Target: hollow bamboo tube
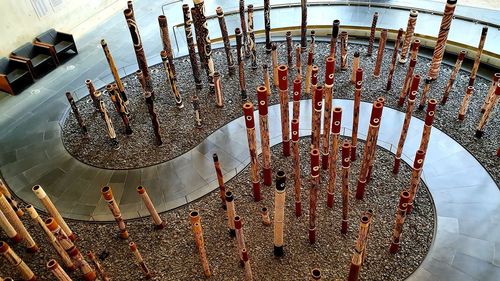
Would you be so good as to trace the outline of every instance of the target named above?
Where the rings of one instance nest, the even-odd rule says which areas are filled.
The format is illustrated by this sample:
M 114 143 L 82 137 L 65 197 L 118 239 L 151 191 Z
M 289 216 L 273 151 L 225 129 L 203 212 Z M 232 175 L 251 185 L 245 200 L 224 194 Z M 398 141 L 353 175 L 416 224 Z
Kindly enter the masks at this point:
M 102 99 L 100 102 L 100 106 L 102 114 L 102 117 L 106 125 L 106 130 L 112 144 L 115 148 L 115 149 L 119 149 L 119 143 L 116 137 L 116 133 L 114 129 L 113 124 L 106 107 L 105 103 Z
M 125 221 L 123 220 L 121 212 L 118 205 L 113 196 L 111 187 L 109 186 L 105 186 L 101 189 L 101 193 L 103 197 L 107 203 L 110 210 L 114 217 L 120 231 L 119 236 L 122 239 L 127 239 L 129 236 L 126 225 Z
M 426 153 L 424 150 L 418 150 L 416 153 L 412 169 L 412 174 L 411 174 L 409 191 L 410 195 L 410 199 L 407 208 L 407 213 L 411 213 L 413 209 L 414 199 L 415 199 L 418 188 L 420 181 L 420 177 L 421 175 Z
M 213 156 L 214 167 L 215 169 L 219 187 L 219 195 L 221 199 L 223 209 L 226 209 L 226 205 L 225 194 L 226 192 L 224 180 L 221 167 L 219 161 L 219 159 L 217 153 L 214 153 Z
M 456 6 L 457 0 L 447 0 L 447 2 L 444 10 L 436 44 L 434 48 L 434 51 L 428 75 L 434 80 L 436 79 L 439 73 L 440 68 L 445 50 L 446 44 L 447 39 Z
M 267 91 L 267 95 L 270 96 L 271 94 L 271 86 L 269 72 L 269 68 L 267 63 L 262 64 L 263 74 L 264 86 L 266 87 Z
M 47 263 L 47 267 L 56 278 L 60 281 L 72 281 L 72 280 L 67 274 L 64 270 L 64 269 L 60 267 L 57 261 L 53 259 L 50 259 Z
M 376 144 L 378 137 L 378 128 L 377 130 L 374 137 L 375 141 L 374 144 L 375 144 L 372 148 L 369 160 L 369 165 L 367 174 L 367 178 L 366 179 L 368 183 L 371 179 L 371 177 L 373 169 L 375 159 L 376 149 L 377 148 Z M 377 97 L 377 102 L 380 102 L 383 106 L 385 102 L 385 98 L 383 97 L 379 97 L 378 99 Z
M 450 93 L 454 84 L 457 75 L 461 67 L 466 54 L 466 50 L 461 50 L 457 58 L 456 62 L 452 71 L 450 75 L 450 77 L 446 86 L 444 92 L 441 102 L 442 105 L 444 105 L 448 99 Z
M 387 82 L 385 90 L 388 91 L 392 88 L 392 81 L 394 74 L 396 68 L 395 67 L 398 55 L 398 51 L 401 44 L 402 34 L 403 34 L 403 30 L 401 27 L 398 31 L 397 37 L 394 44 L 393 54 L 391 59 L 391 63 L 389 69 L 389 73 Z
M 435 111 L 437 103 L 437 100 L 431 98 L 428 102 L 426 116 L 424 122 L 424 126 L 421 141 L 419 148 L 419 150 L 427 151 L 428 143 L 429 143 L 432 126 L 433 121 L 435 116 Z
M 23 240 L 22 236 L 18 233 L 0 209 L 0 227 L 2 228 L 13 244 L 17 244 L 21 242 Z
M 191 99 L 192 104 L 194 113 L 194 117 L 195 125 L 197 128 L 202 128 L 202 122 L 200 110 L 200 104 L 199 99 L 197 95 L 193 95 Z
M 92 251 L 88 251 L 87 254 L 87 256 L 90 260 L 96 269 L 96 270 L 99 274 L 100 277 L 102 281 L 111 281 L 111 277 L 110 279 L 102 266 L 99 262 L 96 257 Z
M 295 64 L 297 74 L 296 78 L 302 79 L 302 68 L 301 53 L 300 44 L 296 44 L 295 46 L 295 50 L 296 66 Z
M 165 221 L 162 220 L 149 196 L 144 186 L 143 187 L 142 185 L 137 187 L 136 191 L 138 192 L 142 199 L 152 219 L 156 229 L 163 229 L 165 226 Z
M 136 242 L 131 241 L 130 243 L 129 241 L 129 247 L 133 254 L 137 263 L 141 269 L 146 279 L 148 279 L 152 278 L 153 274 L 152 273 L 147 266 L 135 243 Z
M 311 149 L 310 155 L 311 167 L 310 174 L 311 172 L 310 189 L 309 216 L 309 229 L 308 231 L 309 243 L 314 244 L 316 240 L 316 217 L 317 205 L 318 189 L 320 177 L 320 170 L 319 149 Z
M 378 19 L 378 12 L 375 12 L 373 15 L 372 22 L 370 30 L 370 34 L 368 47 L 366 56 L 372 56 L 373 49 L 373 45 L 375 40 L 376 27 Z M 356 68 L 357 70 L 357 67 Z
M 481 34 L 479 44 L 476 53 L 476 55 L 474 63 L 472 67 L 470 76 L 468 86 L 474 86 L 474 84 L 481 60 L 481 58 L 483 51 L 488 29 L 487 25 L 482 28 L 482 32 Z
M 345 71 L 348 67 L 347 53 L 348 45 L 348 32 L 346 31 L 342 31 L 340 35 L 341 47 L 341 63 L 340 61 L 341 70 Z
M 176 80 L 176 72 L 174 63 L 173 58 L 173 53 L 170 40 L 168 28 L 168 24 L 167 19 L 165 15 L 160 15 L 159 17 L 158 15 L 158 20 L 160 31 L 160 35 L 162 40 L 163 50 L 166 51 L 166 55 L 168 59 L 168 64 L 170 65 L 173 76 Z
M 353 54 L 352 70 L 351 79 L 351 83 L 355 84 L 356 82 L 356 72 L 359 67 L 360 63 L 360 57 L 359 59 L 360 54 L 359 51 L 355 51 L 354 56 Z
M 346 234 L 348 229 L 349 205 L 349 185 L 350 163 L 350 153 L 351 145 L 349 141 L 345 140 L 342 145 L 342 176 L 341 174 L 342 180 L 342 214 L 341 233 Z
M 17 215 L 12 207 L 8 202 L 6 198 L 3 194 L 0 194 L 0 210 L 4 215 L 18 234 L 21 236 L 25 243 L 28 253 L 34 253 L 40 250 L 38 246 L 29 233 L 20 219 Z
M 240 261 L 239 261 L 241 266 L 244 266 L 244 263 L 242 250 L 246 248 L 245 244 L 245 240 L 242 227 L 242 220 L 240 216 L 236 215 L 234 218 L 234 222 L 236 234 L 236 241 L 238 252 L 239 253 Z
M 340 21 L 341 20 L 335 19 L 332 24 L 332 32 L 330 42 L 330 54 L 329 56 L 333 57 L 335 60 L 337 46 L 337 42 L 339 33 L 339 29 Z
M 63 230 L 54 218 L 51 217 L 45 220 L 46 227 L 51 231 L 56 238 L 59 243 L 72 259 L 75 265 L 79 268 L 83 275 L 83 279 L 87 281 L 94 281 L 97 277 L 96 273 L 85 260 L 79 250 L 70 239 Z
M 212 275 L 210 270 L 207 256 L 205 247 L 205 243 L 204 241 L 200 215 L 197 211 L 191 211 L 189 215 L 189 218 L 192 225 L 192 230 L 194 234 L 196 244 L 200 256 L 200 260 L 202 264 L 203 269 L 205 277 L 209 277 Z
M 189 58 L 192 70 L 196 88 L 201 90 L 202 85 L 198 63 L 194 46 L 195 46 L 193 38 L 192 23 L 190 9 L 188 4 L 183 4 L 182 6 L 184 22 L 184 27 L 187 44 L 188 48 Z
M 247 101 L 248 97 L 247 97 L 245 81 L 244 66 L 244 62 L 242 56 L 242 34 L 240 29 L 236 27 L 235 31 L 237 50 L 237 59 L 238 67 L 239 79 L 239 83 L 240 95 L 243 102 Z
M 244 249 L 241 249 L 241 253 L 243 261 L 245 274 L 245 281 L 252 281 L 253 279 L 253 275 L 250 263 L 249 256 L 248 252 L 246 248 L 242 248 Z
M 305 91 L 306 95 L 312 94 L 311 93 L 311 86 L 312 74 L 313 62 L 314 52 L 313 47 L 311 44 L 308 54 L 307 65 L 306 69 L 305 86 Z
M 393 169 L 393 173 L 396 174 L 399 172 L 400 164 L 402 153 L 410 124 L 414 106 L 415 100 L 417 93 L 417 91 L 413 91 L 410 95 L 407 102 L 407 106 L 404 120 L 401 131 L 400 137 L 398 143 L 397 150 L 395 154 L 394 164 Z
M 124 14 L 131 36 L 138 65 L 144 76 L 146 83 L 147 91 L 150 92 L 153 99 L 155 98 L 152 80 L 149 70 L 147 61 L 143 47 L 137 23 L 136 23 L 134 14 L 134 10 L 130 9 L 124 10 Z
M 270 11 L 270 0 L 264 0 L 264 4 L 263 2 L 264 8 L 264 16 L 265 36 L 265 43 L 266 53 L 270 53 L 271 51 L 271 36 L 270 34 L 271 30 Z
M 248 38 L 247 27 L 245 17 L 245 5 L 244 0 L 240 0 L 239 3 L 239 7 L 240 25 L 243 36 L 243 49 L 241 49 L 241 55 L 248 57 L 250 56 L 250 51 L 248 42 Z
M 410 61 L 402 87 L 398 103 L 399 107 L 403 105 L 407 95 L 408 95 L 410 91 L 409 90 L 410 85 L 413 75 L 414 69 L 416 65 L 417 61 L 417 56 L 420 45 L 420 40 L 416 39 L 415 39 L 412 44 L 412 50 L 410 56 Z
M 410 41 L 411 42 L 413 37 L 417 19 L 418 15 L 418 11 L 411 9 L 410 12 L 407 24 L 407 26 L 400 55 L 399 60 L 400 63 L 404 63 L 407 61 L 407 57 L 410 45 Z
M 333 208 L 334 200 L 334 193 L 336 185 L 337 170 L 337 166 L 339 143 L 339 139 L 341 126 L 342 108 L 340 107 L 335 107 L 333 110 L 333 118 L 331 132 L 332 133 L 331 150 L 329 162 L 329 177 L 327 193 L 327 207 Z
M 293 118 L 291 119 L 295 119 L 299 120 L 300 114 L 300 109 L 301 89 L 302 81 L 298 76 L 293 82 Z
M 268 89 L 262 85 L 257 88 L 257 92 L 259 115 L 259 123 L 261 139 L 261 143 L 263 170 L 263 180 L 264 185 L 269 186 L 273 185 L 272 184 L 271 155 L 270 150 L 269 130 L 268 115 Z
M 359 112 L 361 99 L 361 95 L 363 75 L 363 69 L 359 67 L 356 71 L 356 78 L 354 98 L 353 113 L 353 120 L 351 144 L 351 161 L 355 161 L 356 159 L 357 138 L 359 121 Z
M 284 254 L 283 246 L 284 244 L 284 239 L 283 235 L 284 231 L 284 211 L 285 207 L 286 185 L 286 177 L 284 171 L 278 171 L 276 176 L 275 183 L 276 183 L 274 195 L 274 209 L 275 207 L 274 216 L 274 256 L 278 257 L 282 257 Z
M 229 231 L 230 237 L 235 237 L 236 235 L 235 227 L 234 223 L 234 219 L 236 215 L 236 213 L 234 199 L 233 193 L 230 191 L 226 191 L 225 193 L 226 209 L 227 218 Z
M 136 71 L 136 75 L 142 87 L 146 105 L 147 106 L 152 125 L 154 134 L 155 135 L 156 145 L 159 146 L 163 144 L 161 137 L 160 130 L 160 126 L 157 115 L 154 108 L 154 104 L 153 100 L 151 96 L 151 93 L 146 91 L 145 82 L 143 75 L 141 70 L 137 70 L 139 71 Z
M 177 108 L 183 108 L 184 106 L 181 94 L 177 86 L 177 81 L 173 68 L 172 69 L 173 64 L 171 64 L 168 60 L 168 55 L 166 51 L 162 50 L 160 54 L 163 66 L 165 70 L 166 75 L 170 85 L 171 90 L 174 96 L 175 101 Z
M 313 104 L 314 109 L 312 119 L 312 129 L 311 142 L 312 148 L 314 148 L 319 150 L 320 139 L 321 119 L 321 114 L 323 102 L 323 96 L 324 90 L 323 86 L 317 86 L 315 91 L 314 94 L 314 106 Z
M 207 64 L 207 68 L 206 68 L 209 87 L 210 93 L 214 93 L 214 79 L 213 75 L 215 71 L 215 67 L 212 56 L 212 52 L 210 36 L 205 11 L 204 0 L 193 0 L 194 5 L 198 12 L 197 15 L 199 18 L 200 30 L 202 30 L 204 45 L 204 53 Z
M 317 280 L 321 280 L 321 273 L 320 269 L 316 268 L 315 268 L 311 270 L 311 276 L 310 280 L 313 281 Z
M 333 57 L 327 57 L 326 60 L 325 76 L 324 95 L 323 120 L 322 151 L 321 149 L 322 159 L 322 166 L 323 170 L 328 170 L 329 164 L 329 152 L 330 132 L 332 116 L 332 108 L 334 72 L 335 61 Z
M 22 279 L 28 281 L 34 281 L 38 279 L 35 275 L 25 262 L 10 248 L 8 244 L 2 241 L 0 241 L 0 253 L 19 273 Z
M 18 203 L 13 196 L 7 187 L 7 186 L 4 181 L 0 178 L 0 193 L 4 195 L 9 203 L 12 207 L 18 216 L 21 217 L 25 214 L 24 213 L 22 209 L 18 207 Z
M 119 93 L 121 98 L 126 105 L 129 103 L 128 98 L 125 92 L 125 90 L 117 69 L 113 58 L 111 54 L 108 46 L 106 41 L 103 38 L 100 43 L 112 74 L 115 82 L 118 88 Z M 99 110 L 99 103 L 95 100 L 95 96 L 94 99 L 94 106 L 95 104 L 97 110 Z M 93 97 L 95 92 L 95 88 L 91 93 L 91 97 Z M 88 88 L 90 92 L 92 88 Z M 89 84 L 86 85 L 89 86 Z M 135 49 L 135 44 L 134 47 Z M 91 80 L 86 80 L 89 81 Z
M 430 77 L 426 77 L 424 86 L 422 92 L 418 108 L 419 110 L 423 110 L 425 108 L 425 104 L 427 101 L 427 95 L 430 90 L 430 88 L 432 80 Z
M 203 38 L 203 29 L 201 28 L 200 15 L 199 16 L 200 12 L 196 7 L 194 7 L 190 9 L 192 18 L 192 21 L 194 26 L 196 39 L 196 44 L 198 52 L 200 59 L 201 68 L 203 69 L 207 69 L 207 62 L 205 52 L 205 42 Z
M 273 77 L 273 82 L 274 86 L 278 87 L 279 83 L 278 70 L 277 48 L 277 47 L 276 43 L 272 43 L 272 48 L 271 55 L 272 59 Z
M 472 86 L 468 86 L 466 90 L 466 92 L 460 106 L 458 114 L 458 119 L 459 121 L 463 121 L 465 118 L 467 111 L 472 95 L 474 91 L 474 87 Z
M 226 60 L 228 68 L 228 72 L 231 76 L 234 72 L 234 60 L 231 51 L 231 47 L 226 23 L 223 10 L 222 7 L 218 6 L 216 8 L 216 12 L 218 19 L 220 29 L 224 44 L 224 47 L 226 56 Z
M 269 212 L 267 208 L 265 207 L 264 206 L 261 210 L 261 214 L 262 220 L 263 225 L 267 226 L 271 225 L 271 221 L 269 216 Z
M 281 65 L 278 67 L 279 85 L 280 109 L 281 122 L 282 134 L 283 155 L 287 158 L 290 154 L 290 144 L 289 140 L 290 136 L 289 106 L 288 101 L 289 100 L 288 95 L 288 67 L 285 65 Z
M 479 138 L 483 136 L 484 132 L 483 130 L 488 120 L 490 115 L 497 103 L 500 98 L 500 85 L 497 83 L 495 87 L 494 95 L 490 102 L 487 105 L 483 114 L 482 115 L 476 130 L 475 136 Z
M 302 184 L 301 179 L 301 168 L 299 148 L 299 119 L 294 118 L 291 123 L 292 133 L 292 144 L 293 162 L 293 166 L 294 174 L 293 172 L 294 182 L 294 190 L 295 212 L 295 216 L 300 217 L 302 213 L 301 196 L 301 188 Z
M 58 254 L 63 262 L 66 268 L 70 271 L 76 270 L 76 266 L 73 262 L 68 254 L 59 242 L 54 235 L 47 227 L 45 223 L 39 215 L 35 208 L 31 205 L 27 205 L 26 209 L 29 215 L 42 229 L 46 235 L 49 240 L 51 244 Z
M 383 56 L 387 39 L 387 29 L 382 29 L 380 36 L 377 54 L 376 63 L 374 69 L 373 76 L 375 77 L 379 77 L 383 60 Z
M 115 84 L 108 84 L 106 87 L 106 91 L 107 91 L 113 104 L 114 104 L 116 112 L 120 115 L 121 118 L 125 128 L 125 132 L 128 136 L 132 134 L 132 129 L 131 129 L 125 105 L 118 92 Z
M 361 267 L 364 261 L 364 257 L 366 254 L 365 249 L 366 251 L 367 242 L 371 221 L 371 213 L 365 211 L 361 217 L 359 230 L 358 235 L 355 246 L 354 252 L 351 260 L 350 271 L 348 277 L 348 281 L 358 281 Z
M 287 59 L 287 64 L 289 68 L 292 68 L 293 66 L 293 57 L 292 52 L 293 54 L 293 49 L 292 36 L 291 31 L 287 31 L 285 36 L 286 40 L 286 44 L 287 48 L 286 47 Z
M 256 137 L 254 117 L 254 108 L 252 102 L 246 102 L 243 106 L 243 110 L 245 118 L 245 122 L 247 130 L 247 138 L 249 147 L 250 159 L 251 173 L 252 189 L 254 201 L 260 201 L 261 197 L 260 186 L 260 177 L 259 170 L 260 166 L 257 151 Z
M 65 94 L 68 101 L 74 114 L 78 124 L 84 134 L 87 134 L 88 131 L 86 126 L 81 115 L 77 106 L 70 92 L 66 92 Z
M 392 234 L 390 247 L 389 248 L 389 252 L 393 254 L 399 250 L 400 244 L 401 235 L 403 230 L 403 225 L 405 221 L 407 208 L 410 198 L 410 193 L 405 190 L 400 193 L 400 198 L 398 207 L 396 213 L 395 223 Z
M 495 73 L 493 76 L 492 83 L 488 91 L 485 99 L 483 104 L 481 108 L 481 112 L 484 113 L 486 109 L 490 102 L 491 103 L 495 96 L 495 88 L 497 84 L 498 86 L 498 82 L 500 78 L 500 73 Z M 1 180 L 0 183 L 1 185 Z
M 368 175 L 368 171 L 373 153 L 376 149 L 376 145 L 381 119 L 383 108 L 383 104 L 377 100 L 373 104 L 369 127 L 366 141 L 364 151 L 363 159 L 361 165 L 356 194 L 356 199 L 360 200 L 363 199 L 365 191 L 365 187 Z
M 307 27 L 307 0 L 301 0 L 301 42 L 300 40 L 301 46 L 301 51 L 304 52 L 305 52 L 307 43 L 306 41 Z
M 97 111 L 99 111 L 100 110 L 99 106 L 99 102 L 96 98 L 95 93 L 96 92 L 92 80 L 88 79 L 85 82 L 87 88 L 89 93 L 89 95 L 93 102 L 93 104 Z M 101 43 L 102 45 L 102 40 Z
M 214 85 L 216 104 L 217 107 L 222 108 L 224 105 L 224 100 L 221 81 L 221 76 L 219 72 L 215 71 L 214 74 Z
M 247 6 L 248 19 L 247 17 L 248 23 L 248 47 L 250 52 L 251 64 L 252 69 L 257 69 L 257 57 L 256 46 L 254 30 L 254 22 L 253 13 L 254 9 L 252 4 L 251 4 Z

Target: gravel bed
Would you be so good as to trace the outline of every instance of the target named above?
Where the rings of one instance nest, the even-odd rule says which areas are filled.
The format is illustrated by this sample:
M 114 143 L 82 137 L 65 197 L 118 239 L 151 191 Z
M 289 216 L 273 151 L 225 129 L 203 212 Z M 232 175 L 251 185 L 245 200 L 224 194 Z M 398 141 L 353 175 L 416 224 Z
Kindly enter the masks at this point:
M 216 129 L 242 115 L 237 75 L 228 76 L 224 51 L 218 48 L 214 53 L 215 66 L 222 74 L 222 84 L 226 106 L 222 108 L 215 107 L 215 97 L 208 93 L 207 87 L 197 93 L 194 86 L 190 65 L 186 56 L 175 60 L 179 87 L 182 93 L 185 105 L 184 109 L 177 109 L 161 64 L 151 67 L 157 98 L 155 105 L 159 116 L 164 143 L 160 148 L 155 145 L 150 119 L 142 98 L 139 84 L 134 75 L 123 78 L 131 104 L 129 108 L 133 135 L 126 137 L 119 115 L 113 112 L 111 102 L 106 98 L 108 110 L 113 120 L 121 146 L 119 150 L 112 149 L 106 135 L 104 124 L 86 97 L 77 103 L 89 130 L 88 136 L 82 136 L 72 112 L 65 121 L 62 132 L 63 143 L 70 154 L 79 160 L 90 165 L 110 169 L 124 169 L 137 168 L 156 164 L 169 160 L 186 152 L 198 144 Z M 496 182 L 500 184 L 500 158 L 495 156 L 500 137 L 500 116 L 498 108 L 492 113 L 489 121 L 485 128 L 485 135 L 480 140 L 474 137 L 475 130 L 481 116 L 480 109 L 490 84 L 488 80 L 478 77 L 475 84 L 476 90 L 471 100 L 466 118 L 463 122 L 458 121 L 458 109 L 465 93 L 469 74 L 465 71 L 460 71 L 446 106 L 438 105 L 434 126 L 445 132 L 462 145 L 478 159 L 493 176 Z M 397 102 L 408 64 L 397 64 L 392 89 L 388 92 L 384 91 L 393 50 L 385 49 L 381 78 L 372 77 L 376 56 L 366 57 L 366 45 L 349 44 L 349 61 L 355 51 L 361 52 L 361 67 L 365 70 L 362 97 L 362 101 L 371 102 L 381 95 L 386 99 L 385 105 L 404 112 L 406 107 L 398 107 Z M 351 71 L 340 71 L 338 64 L 335 75 L 334 98 L 353 99 L 354 87 L 350 82 Z M 256 104 L 256 87 L 263 83 L 262 69 L 252 70 L 248 59 L 245 70 L 247 90 L 250 99 Z M 439 77 L 432 85 L 427 97 L 440 100 L 450 74 L 452 67 L 443 64 Z M 318 41 L 314 58 L 320 69 L 319 82 L 323 82 L 324 58 L 329 51 L 329 44 Z M 189 97 L 196 93 L 200 97 L 201 113 L 204 128 L 199 129 L 194 126 L 194 116 Z M 420 56 L 414 72 L 425 78 L 430 60 Z M 270 55 L 266 54 L 262 45 L 258 45 L 258 66 L 265 62 L 271 65 Z M 279 63 L 286 63 L 286 43 L 279 43 Z M 269 103 L 278 104 L 277 90 L 273 87 Z M 421 119 L 425 117 L 425 110 L 415 110 L 413 115 Z M 303 65 L 305 70 L 305 55 L 303 55 Z M 311 98 L 303 94 L 303 99 Z M 417 105 L 421 95 L 417 95 Z M 420 88 L 424 87 L 422 79 Z
M 303 186 L 302 194 L 303 214 L 297 219 L 294 214 L 292 157 L 282 158 L 280 143 L 272 148 L 272 167 L 274 172 L 281 168 L 287 174 L 285 214 L 285 256 L 279 260 L 273 256 L 273 227 L 261 224 L 260 209 L 264 206 L 268 208 L 273 219 L 274 188 L 261 186 L 263 199 L 257 203 L 253 201 L 248 167 L 226 183 L 226 188 L 234 193 L 237 213 L 245 220 L 243 228 L 255 280 L 306 280 L 311 269 L 316 267 L 320 269 L 325 280 L 346 280 L 358 230 L 360 214 L 368 209 L 374 209 L 373 222 L 368 240 L 367 257 L 361 271 L 361 280 L 403 280 L 420 266 L 429 249 L 434 235 L 435 214 L 431 196 L 426 186 L 422 184 L 419 190 L 413 214 L 408 217 L 404 227 L 401 250 L 395 255 L 387 253 L 400 190 L 408 185 L 411 169 L 403 161 L 399 175 L 393 176 L 392 171 L 393 155 L 382 149 L 378 148 L 373 177 L 367 188 L 364 201 L 358 201 L 353 197 L 359 171 L 360 159 L 351 164 L 350 189 L 351 194 L 348 232 L 345 236 L 340 233 L 341 217 L 341 198 L 339 181 L 335 193 L 334 209 L 326 208 L 326 191 L 327 175 L 323 170 L 318 199 L 317 226 L 317 242 L 310 246 L 307 236 L 308 223 L 309 151 L 310 138 L 302 138 L 300 142 Z M 239 267 L 235 239 L 229 237 L 225 212 L 220 206 L 217 190 L 196 201 L 160 215 L 168 223 L 164 230 L 153 230 L 150 218 L 135 219 L 127 222 L 130 235 L 129 241 L 135 240 L 147 264 L 154 273 L 154 280 L 205 280 L 188 220 L 188 211 L 194 209 L 200 211 L 208 257 L 213 276 L 210 280 L 243 280 L 243 269 Z M 126 241 L 117 238 L 118 227 L 113 223 L 95 223 L 68 221 L 69 225 L 79 238 L 76 244 L 82 252 L 93 250 L 97 255 L 106 252 L 110 255 L 101 262 L 113 280 L 140 280 L 144 278 L 135 263 Z M 23 220 L 41 247 L 41 252 L 33 255 L 25 253 L 24 246 L 18 245 L 13 248 L 42 280 L 55 280 L 45 268 L 46 260 L 57 257 L 46 239 L 26 215 Z M 0 277 L 16 272 L 3 260 L 0 264 Z M 76 280 L 81 276 L 77 272 L 70 275 Z M 5 234 L 0 233 L 0 240 L 6 240 Z

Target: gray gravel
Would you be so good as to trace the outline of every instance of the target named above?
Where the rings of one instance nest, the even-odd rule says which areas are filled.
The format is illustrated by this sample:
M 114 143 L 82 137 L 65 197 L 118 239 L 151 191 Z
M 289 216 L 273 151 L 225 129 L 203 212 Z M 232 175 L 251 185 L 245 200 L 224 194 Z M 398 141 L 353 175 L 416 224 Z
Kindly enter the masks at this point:
M 326 209 L 326 172 L 322 172 L 322 178 L 318 201 L 317 242 L 311 246 L 307 237 L 308 219 L 309 137 L 300 140 L 301 148 L 303 188 L 302 194 L 303 216 L 296 219 L 294 212 L 292 168 L 292 156 L 285 159 L 281 156 L 281 144 L 272 147 L 272 167 L 274 172 L 281 168 L 287 174 L 287 186 L 285 220 L 285 255 L 281 260 L 273 257 L 273 226 L 263 226 L 260 219 L 260 209 L 266 205 L 273 212 L 273 188 L 262 186 L 263 199 L 257 203 L 253 201 L 248 167 L 225 184 L 235 195 L 237 212 L 244 220 L 244 231 L 255 280 L 306 280 L 310 270 L 315 267 L 320 268 L 325 280 L 346 280 L 357 234 L 360 213 L 370 208 L 374 210 L 374 217 L 369 238 L 366 261 L 361 271 L 361 280 L 403 280 L 419 266 L 428 251 L 433 238 L 435 218 L 434 208 L 427 188 L 422 184 L 418 194 L 416 207 L 404 227 L 402 246 L 398 254 L 392 255 L 387 252 L 400 190 L 408 185 L 411 168 L 403 163 L 399 175 L 395 176 L 391 173 L 393 156 L 382 149 L 378 149 L 372 181 L 368 184 L 364 202 L 353 198 L 360 163 L 359 159 L 351 165 L 350 189 L 351 194 L 348 235 L 340 235 L 341 215 L 340 187 L 336 187 L 334 209 Z M 198 200 L 180 208 L 161 214 L 168 226 L 161 231 L 152 230 L 151 218 L 144 218 L 128 221 L 130 239 L 136 242 L 147 264 L 155 272 L 154 280 L 205 280 L 188 220 L 188 210 L 195 209 L 201 213 L 207 252 L 213 275 L 212 280 L 243 280 L 243 270 L 239 267 L 235 240 L 229 237 L 224 211 L 221 207 L 217 190 Z M 93 250 L 97 255 L 106 250 L 110 255 L 102 262 L 113 280 L 141 280 L 142 276 L 128 248 L 128 242 L 117 238 L 118 227 L 113 223 L 94 223 L 69 221 L 69 225 L 79 237 L 77 244 L 81 251 Z M 42 280 L 55 280 L 45 268 L 48 258 L 57 257 L 46 239 L 26 215 L 23 220 L 41 247 L 41 252 L 33 255 L 25 253 L 22 245 L 14 246 L 15 250 Z M 0 264 L 0 277 L 15 273 L 14 269 L 3 260 Z M 0 240 L 6 240 L 5 233 L 0 233 Z M 77 272 L 70 275 L 79 281 Z

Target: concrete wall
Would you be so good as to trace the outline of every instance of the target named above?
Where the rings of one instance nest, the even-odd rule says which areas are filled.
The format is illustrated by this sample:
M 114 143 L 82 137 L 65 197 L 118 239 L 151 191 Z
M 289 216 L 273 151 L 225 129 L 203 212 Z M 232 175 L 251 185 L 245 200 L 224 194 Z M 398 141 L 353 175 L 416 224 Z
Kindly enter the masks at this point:
M 65 32 L 71 33 L 77 38 L 82 35 L 96 23 L 100 22 L 126 7 L 126 1 L 122 0 L 0 0 L 0 56 L 7 56 L 10 52 L 26 42 L 30 42 L 39 34 L 51 28 Z

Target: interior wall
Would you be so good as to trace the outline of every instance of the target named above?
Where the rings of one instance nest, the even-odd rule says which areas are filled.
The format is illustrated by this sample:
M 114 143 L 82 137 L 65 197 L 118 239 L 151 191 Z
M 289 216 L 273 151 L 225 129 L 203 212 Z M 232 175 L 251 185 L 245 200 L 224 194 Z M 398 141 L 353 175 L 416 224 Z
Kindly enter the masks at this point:
M 112 0 L 5 0 L 0 0 L 0 32 L 1 36 L 0 47 L 0 56 L 8 56 L 11 51 L 27 42 L 33 41 L 34 37 L 43 32 L 51 28 L 61 31 L 71 33 L 77 37 L 86 30 L 81 25 L 92 25 L 92 17 L 101 18 L 118 11 L 112 7 L 121 4 L 126 7 L 126 1 Z

